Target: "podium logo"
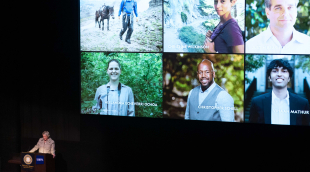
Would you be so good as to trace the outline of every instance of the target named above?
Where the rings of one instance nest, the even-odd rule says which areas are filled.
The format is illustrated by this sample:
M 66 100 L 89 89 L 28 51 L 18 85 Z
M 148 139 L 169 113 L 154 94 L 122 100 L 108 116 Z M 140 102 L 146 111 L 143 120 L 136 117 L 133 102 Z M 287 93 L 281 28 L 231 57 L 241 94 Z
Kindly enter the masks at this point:
M 27 155 L 24 156 L 24 163 L 28 165 L 30 165 L 32 162 L 33 161 L 31 156 L 27 154 Z
M 37 155 L 36 158 L 36 164 L 44 164 L 44 156 L 41 155 Z

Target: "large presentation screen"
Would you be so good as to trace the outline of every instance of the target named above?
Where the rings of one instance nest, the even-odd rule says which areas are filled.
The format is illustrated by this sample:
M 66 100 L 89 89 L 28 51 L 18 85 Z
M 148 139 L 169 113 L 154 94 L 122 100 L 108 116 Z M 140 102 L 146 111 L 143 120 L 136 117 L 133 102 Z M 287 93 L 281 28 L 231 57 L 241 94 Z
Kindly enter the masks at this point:
M 179 120 L 187 120 L 249 123 L 256 124 L 297 125 L 310 126 L 310 29 L 309 24 L 310 5 L 307 0 L 80 0 L 80 44 L 81 114 L 160 118 Z

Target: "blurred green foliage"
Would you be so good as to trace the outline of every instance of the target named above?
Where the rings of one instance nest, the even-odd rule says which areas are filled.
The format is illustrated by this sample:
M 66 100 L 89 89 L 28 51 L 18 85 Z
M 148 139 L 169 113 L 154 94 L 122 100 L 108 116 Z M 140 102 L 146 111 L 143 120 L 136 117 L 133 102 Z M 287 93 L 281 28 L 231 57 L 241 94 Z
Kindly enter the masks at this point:
M 305 72 L 309 74 L 310 74 L 310 58 L 309 56 L 301 55 L 295 55 L 295 60 L 297 60 L 297 65 L 296 63 L 295 68 L 299 69 L 300 67 L 303 71 L 304 72 Z
M 209 0 L 199 0 L 199 5 L 198 7 L 199 11 L 202 16 L 207 16 L 211 14 L 217 14 L 214 8 L 214 2 Z
M 187 101 L 187 97 L 190 90 L 199 85 L 197 77 L 197 66 L 202 60 L 207 58 L 213 62 L 216 76 L 214 79 L 217 84 L 223 88 L 233 97 L 234 101 L 234 105 L 239 109 L 234 112 L 243 112 L 244 86 L 244 56 L 242 55 L 214 54 L 216 55 L 198 54 L 164 54 L 164 71 L 165 75 L 170 74 L 171 77 L 164 79 L 170 82 L 165 82 L 164 89 L 164 105 L 168 110 L 169 106 L 169 102 L 167 102 L 171 100 L 171 95 L 178 96 L 175 90 L 182 93 L 184 101 Z M 194 80 L 197 81 L 195 86 Z
M 162 118 L 162 85 L 163 81 L 162 76 L 162 55 L 153 53 L 109 53 L 87 52 L 81 52 L 81 109 L 82 113 L 90 113 L 89 110 L 95 105 L 96 101 L 94 101 L 95 94 L 98 87 L 109 82 L 109 78 L 106 72 L 108 66 L 108 61 L 112 59 L 116 59 L 120 61 L 121 65 L 121 71 L 120 82 L 132 88 L 135 102 L 152 103 L 156 103 L 158 106 L 135 106 L 135 115 L 139 117 L 145 117 Z
M 169 1 L 166 2 L 165 0 L 164 5 L 164 16 L 166 16 L 167 14 L 167 16 L 171 15 L 172 11 L 171 9 L 170 11 L 170 5 Z
M 187 21 L 187 15 L 185 13 L 181 12 L 181 18 L 183 23 L 186 23 Z
M 270 22 L 269 21 L 266 15 L 265 9 L 264 0 L 246 0 L 246 31 L 247 29 L 246 41 L 262 32 L 266 30 Z M 297 31 L 301 32 L 310 36 L 310 11 L 309 0 L 299 0 L 298 6 L 296 23 L 295 23 L 294 27 Z
M 267 57 L 266 55 L 246 55 L 245 62 L 245 81 L 246 83 L 250 83 L 251 81 L 252 80 L 248 78 L 247 75 L 248 72 L 255 72 L 256 70 L 264 65 Z
M 179 39 L 186 43 L 189 47 L 189 45 L 198 46 L 203 46 L 204 44 L 205 39 L 205 35 L 197 33 L 193 27 L 191 26 L 185 26 L 181 28 L 179 34 Z M 204 53 L 204 50 L 201 48 L 188 48 L 189 52 L 199 52 Z
M 216 27 L 219 22 L 219 20 L 217 19 L 212 19 L 205 21 L 201 24 L 208 30 L 212 30 L 211 31 Z
M 189 7 L 188 2 L 184 2 L 183 5 L 185 11 L 190 12 L 189 9 Z

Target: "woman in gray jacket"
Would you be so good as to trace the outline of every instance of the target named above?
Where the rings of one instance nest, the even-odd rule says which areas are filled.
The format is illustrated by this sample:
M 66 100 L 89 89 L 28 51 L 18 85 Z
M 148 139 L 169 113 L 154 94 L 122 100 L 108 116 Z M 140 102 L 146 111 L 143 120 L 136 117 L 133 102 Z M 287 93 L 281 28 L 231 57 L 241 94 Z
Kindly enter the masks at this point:
M 107 73 L 110 79 L 109 83 L 106 84 L 99 87 L 96 92 L 94 101 L 95 100 L 97 101 L 96 105 L 92 107 L 94 111 L 98 111 L 99 110 L 100 115 L 105 115 L 128 116 L 135 116 L 134 97 L 132 90 L 129 86 L 124 85 L 119 82 L 121 73 L 121 66 L 119 61 L 115 59 L 111 59 L 108 63 Z
M 45 153 L 52 154 L 54 159 L 55 157 L 55 143 L 50 137 L 50 135 L 48 131 L 44 131 L 43 134 L 42 132 L 43 138 L 40 138 L 36 145 L 34 146 L 35 147 L 28 152 L 34 152 L 38 149 L 39 149 L 39 153 Z

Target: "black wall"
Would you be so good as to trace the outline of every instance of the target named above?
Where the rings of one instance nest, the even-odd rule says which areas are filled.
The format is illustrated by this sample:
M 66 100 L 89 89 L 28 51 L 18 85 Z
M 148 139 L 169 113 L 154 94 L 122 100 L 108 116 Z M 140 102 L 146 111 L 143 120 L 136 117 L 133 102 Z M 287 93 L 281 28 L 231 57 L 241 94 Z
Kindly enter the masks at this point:
M 227 123 L 162 119 L 137 118 L 89 115 L 80 115 L 79 108 L 80 99 L 79 60 L 79 5 L 78 0 L 49 0 L 32 3 L 27 10 L 27 18 L 22 21 L 22 35 L 19 39 L 24 47 L 19 49 L 12 48 L 11 51 L 17 51 L 17 55 L 11 56 L 2 68 L 7 87 L 3 92 L 1 101 L 4 113 L 1 114 L 1 170 L 6 171 L 18 171 L 17 167 L 6 162 L 12 154 L 25 151 L 34 146 L 44 130 L 48 130 L 56 143 L 57 158 L 56 163 L 57 171 L 63 172 L 84 171 L 126 171 L 130 170 L 149 171 L 187 170 L 194 171 L 209 169 L 214 166 L 220 169 L 228 169 L 232 168 L 252 170 L 268 170 L 270 164 L 275 165 L 275 169 L 286 169 L 289 165 L 301 170 L 308 170 L 310 127 Z M 285 163 L 288 159 L 290 163 Z

